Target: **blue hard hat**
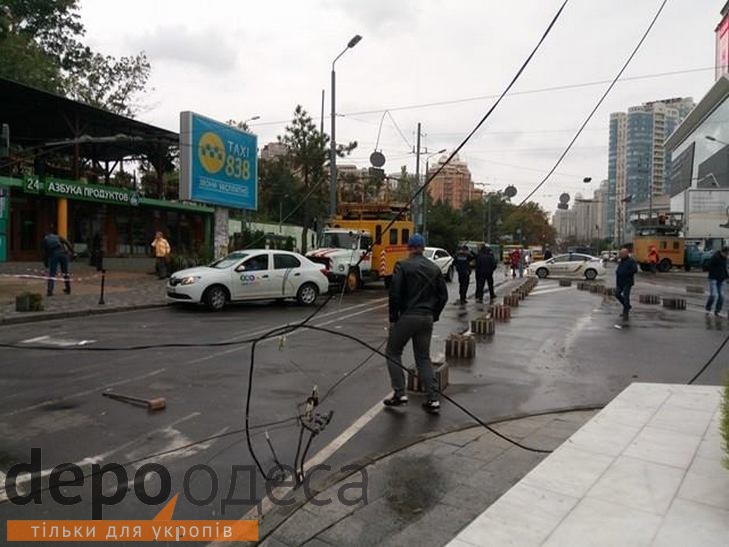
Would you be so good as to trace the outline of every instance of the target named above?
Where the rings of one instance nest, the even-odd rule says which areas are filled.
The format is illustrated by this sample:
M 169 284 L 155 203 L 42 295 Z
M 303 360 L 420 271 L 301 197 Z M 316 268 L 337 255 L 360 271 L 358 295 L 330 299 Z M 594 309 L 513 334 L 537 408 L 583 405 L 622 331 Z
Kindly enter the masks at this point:
M 408 243 L 408 247 L 415 248 L 421 247 L 425 247 L 425 241 L 423 236 L 419 233 L 415 233 L 409 238 Z

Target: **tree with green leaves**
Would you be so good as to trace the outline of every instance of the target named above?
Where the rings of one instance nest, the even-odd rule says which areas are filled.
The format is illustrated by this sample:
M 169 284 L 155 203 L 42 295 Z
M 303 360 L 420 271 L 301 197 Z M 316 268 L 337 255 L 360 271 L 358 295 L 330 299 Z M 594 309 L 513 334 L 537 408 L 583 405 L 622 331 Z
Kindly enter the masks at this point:
M 320 132 L 310 115 L 299 105 L 295 108 L 293 120 L 286 127 L 284 134 L 278 137 L 278 141 L 286 146 L 289 152 L 285 157 L 285 161 L 300 184 L 300 189 L 302 194 L 300 204 L 300 216 L 304 231 L 302 236 L 306 246 L 308 231 L 312 226 L 314 218 L 323 219 L 327 216 L 328 174 L 328 148 L 329 136 Z M 349 154 L 357 147 L 357 142 L 351 142 L 346 145 L 337 145 L 337 155 L 341 157 Z M 305 247 L 302 251 L 307 252 Z
M 86 31 L 80 18 L 78 0 L 3 0 L 0 9 L 0 76 L 48 91 L 61 94 L 122 115 L 132 116 L 138 106 L 136 99 L 146 88 L 150 73 L 150 65 L 143 51 L 133 56 L 117 58 L 95 52 L 81 41 Z

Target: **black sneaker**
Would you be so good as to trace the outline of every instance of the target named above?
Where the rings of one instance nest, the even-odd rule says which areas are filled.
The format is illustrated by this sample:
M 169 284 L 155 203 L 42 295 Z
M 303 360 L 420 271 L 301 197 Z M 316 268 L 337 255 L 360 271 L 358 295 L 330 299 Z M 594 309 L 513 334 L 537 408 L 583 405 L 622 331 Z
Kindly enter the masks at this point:
M 422 407 L 428 412 L 433 413 L 438 413 L 440 409 L 440 402 L 437 400 L 429 400 L 422 403 Z
M 389 407 L 407 405 L 408 401 L 408 397 L 404 394 L 397 393 L 393 393 L 393 395 L 389 398 L 384 400 L 383 403 L 384 405 Z

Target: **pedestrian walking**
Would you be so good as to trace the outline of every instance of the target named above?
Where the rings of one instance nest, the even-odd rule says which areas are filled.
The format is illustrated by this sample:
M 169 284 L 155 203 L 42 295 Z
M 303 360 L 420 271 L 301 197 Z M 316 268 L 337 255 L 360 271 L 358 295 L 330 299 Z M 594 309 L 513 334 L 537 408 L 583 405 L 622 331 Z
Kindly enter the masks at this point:
M 53 296 L 55 278 L 60 267 L 64 280 L 64 294 L 71 294 L 71 288 L 69 274 L 69 263 L 74 254 L 72 245 L 64 238 L 57 234 L 55 227 L 51 226 L 50 230 L 44 237 L 42 241 L 42 249 L 44 266 L 48 268 L 47 293 L 48 297 Z
M 729 255 L 729 247 L 724 247 L 714 253 L 708 263 L 708 277 L 710 293 L 705 306 L 706 314 L 709 315 L 713 308 L 715 316 L 719 316 L 723 305 L 723 285 L 725 281 L 729 276 L 727 269 L 727 258 Z M 713 307 L 715 302 L 715 309 Z
M 476 257 L 476 302 L 483 303 L 484 286 L 487 282 L 490 298 L 491 300 L 495 299 L 494 282 L 493 276 L 494 272 L 497 268 L 497 262 L 491 249 L 485 245 L 482 245 Z
M 467 246 L 464 245 L 460 248 L 455 257 L 455 267 L 458 275 L 459 289 L 459 300 L 461 305 L 463 305 L 467 302 L 466 298 L 470 279 L 470 262 L 472 255 Z
M 655 246 L 650 246 L 648 256 L 648 260 L 650 267 L 651 273 L 657 273 L 657 266 L 660 259 L 659 254 Z
M 426 400 L 422 405 L 426 411 L 437 412 L 440 407 L 438 391 L 434 385 L 432 365 L 430 358 L 430 346 L 434 321 L 438 321 L 441 313 L 447 302 L 448 291 L 440 268 L 422 255 L 426 244 L 421 234 L 415 234 L 408 240 L 409 258 L 396 264 L 389 291 L 389 317 L 390 325 L 386 351 L 388 369 L 394 394 L 382 403 L 389 407 L 407 404 L 408 399 L 405 393 L 405 379 L 402 364 L 402 355 L 405 345 L 411 340 L 419 379 L 425 388 Z
M 170 245 L 161 231 L 155 233 L 155 238 L 151 244 L 151 247 L 153 247 L 156 261 L 156 272 L 159 279 L 165 279 L 167 276 L 167 264 L 171 251 Z
M 623 307 L 622 317 L 627 320 L 631 309 L 630 298 L 631 289 L 634 284 L 634 277 L 638 270 L 637 264 L 634 259 L 630 256 L 630 251 L 626 248 L 621 248 L 619 252 L 619 258 L 616 273 L 616 297 Z
M 521 253 L 519 249 L 514 249 L 510 254 L 510 262 L 512 278 L 516 278 L 516 273 L 519 267 L 521 260 Z
M 523 278 L 524 271 L 527 264 L 527 252 L 523 250 L 521 250 L 519 254 L 519 261 L 518 266 L 519 274 L 519 278 Z

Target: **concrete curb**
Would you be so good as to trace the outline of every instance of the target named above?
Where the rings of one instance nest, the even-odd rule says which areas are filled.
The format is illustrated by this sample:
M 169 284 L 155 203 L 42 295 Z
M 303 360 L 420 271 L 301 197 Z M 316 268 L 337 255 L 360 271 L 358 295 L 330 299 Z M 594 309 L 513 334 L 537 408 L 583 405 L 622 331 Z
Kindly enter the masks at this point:
M 170 304 L 164 303 L 148 304 L 92 308 L 68 311 L 50 312 L 38 314 L 34 314 L 34 312 L 25 312 L 30 315 L 0 318 L 0 325 L 10 325 L 45 321 L 69 318 L 116 313 L 122 312 L 165 307 Z

